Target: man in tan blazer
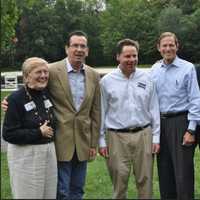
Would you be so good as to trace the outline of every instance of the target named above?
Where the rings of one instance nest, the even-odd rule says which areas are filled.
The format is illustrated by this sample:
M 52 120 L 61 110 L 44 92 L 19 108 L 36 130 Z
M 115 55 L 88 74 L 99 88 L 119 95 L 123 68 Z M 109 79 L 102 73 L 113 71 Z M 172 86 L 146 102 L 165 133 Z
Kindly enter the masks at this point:
M 100 99 L 99 74 L 92 68 L 84 64 L 85 59 L 88 55 L 87 36 L 83 31 L 75 31 L 70 34 L 65 48 L 67 56 L 67 58 L 49 65 L 49 70 L 50 74 L 48 88 L 51 95 L 51 99 L 54 105 L 54 110 L 57 120 L 55 141 L 58 164 L 58 176 L 57 199 L 82 199 L 84 192 L 83 188 L 84 188 L 87 164 L 87 161 L 95 158 L 100 129 Z M 5 98 L 2 102 L 2 109 L 6 111 L 8 104 Z
M 87 163 L 88 160 L 93 160 L 96 154 L 96 149 L 98 141 L 100 125 L 100 99 L 99 78 L 99 74 L 92 68 L 84 64 L 86 58 L 88 54 L 87 35 L 81 31 L 75 31 L 70 34 L 65 48 L 67 56 L 67 58 L 49 65 L 50 76 L 48 88 L 51 95 L 55 113 L 58 122 L 57 123 L 56 137 L 55 141 L 57 154 L 58 166 L 58 178 L 57 199 L 82 199 L 84 192 L 84 187 Z

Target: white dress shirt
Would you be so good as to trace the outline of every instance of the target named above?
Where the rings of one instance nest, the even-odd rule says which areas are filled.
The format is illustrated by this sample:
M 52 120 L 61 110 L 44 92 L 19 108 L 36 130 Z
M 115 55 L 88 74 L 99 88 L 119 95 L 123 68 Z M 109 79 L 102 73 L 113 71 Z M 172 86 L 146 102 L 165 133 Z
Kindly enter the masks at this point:
M 141 127 L 146 125 L 150 123 L 152 128 L 153 136 L 153 143 L 159 143 L 160 139 L 160 115 L 157 95 L 154 84 L 150 77 L 148 73 L 140 69 L 136 68 L 136 71 L 131 74 L 129 78 L 124 75 L 119 67 L 117 69 L 103 77 L 100 82 L 101 92 L 102 115 L 101 118 L 102 120 L 99 144 L 101 148 L 106 146 L 105 137 L 105 133 L 107 128 L 119 129 Z

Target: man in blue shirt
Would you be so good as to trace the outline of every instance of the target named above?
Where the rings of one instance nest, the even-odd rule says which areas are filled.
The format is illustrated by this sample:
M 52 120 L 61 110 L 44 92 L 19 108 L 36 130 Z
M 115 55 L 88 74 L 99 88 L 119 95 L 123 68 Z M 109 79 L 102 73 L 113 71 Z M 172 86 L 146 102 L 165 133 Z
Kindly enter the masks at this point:
M 178 40 L 175 34 L 170 32 L 166 32 L 161 34 L 157 44 L 158 50 L 163 58 L 162 60 L 155 63 L 152 67 L 151 74 L 156 84 L 156 88 L 159 100 L 161 116 L 161 124 L 160 153 L 158 157 L 158 170 L 161 198 L 164 199 L 177 199 L 186 200 L 193 199 L 194 195 L 194 165 L 193 160 L 195 145 L 195 136 L 194 136 L 197 123 L 200 119 L 200 94 L 195 69 L 193 64 L 185 60 L 181 59 L 177 56 L 178 46 Z

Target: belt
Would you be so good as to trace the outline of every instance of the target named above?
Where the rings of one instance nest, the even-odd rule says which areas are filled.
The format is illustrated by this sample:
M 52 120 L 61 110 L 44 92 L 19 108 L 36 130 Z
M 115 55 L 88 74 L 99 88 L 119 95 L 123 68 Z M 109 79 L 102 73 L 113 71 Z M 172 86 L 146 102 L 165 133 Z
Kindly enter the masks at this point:
M 120 132 L 132 132 L 132 133 L 140 131 L 148 127 L 150 124 L 148 124 L 142 127 L 128 128 L 122 129 L 118 129 L 108 128 L 109 131 Z
M 160 116 L 162 119 L 174 117 L 182 115 L 184 115 L 188 114 L 188 111 L 182 111 L 178 112 L 166 112 L 160 113 Z

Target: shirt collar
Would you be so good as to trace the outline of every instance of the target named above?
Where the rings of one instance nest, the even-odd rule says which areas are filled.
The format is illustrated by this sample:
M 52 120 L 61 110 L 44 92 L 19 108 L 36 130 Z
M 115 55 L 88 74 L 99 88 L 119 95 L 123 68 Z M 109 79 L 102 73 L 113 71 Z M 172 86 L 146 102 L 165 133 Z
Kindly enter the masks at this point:
M 120 67 L 120 65 L 117 66 L 118 73 L 122 74 L 120 75 L 127 78 L 122 71 Z M 136 67 L 135 70 L 135 71 L 131 73 L 130 77 L 128 78 L 132 78 L 134 76 L 137 69 Z
M 66 63 L 67 71 L 68 73 L 73 72 L 77 72 L 77 70 L 74 70 L 71 64 L 72 63 L 70 63 L 68 58 L 66 58 Z M 84 72 L 85 70 L 85 65 L 83 64 L 82 63 L 81 70 L 79 70 Z
M 161 60 L 161 67 L 166 67 L 164 68 L 171 67 L 179 67 L 180 66 L 179 63 L 179 59 L 177 55 L 171 64 L 170 62 L 169 66 L 168 64 L 167 66 L 164 62 L 164 60 Z

